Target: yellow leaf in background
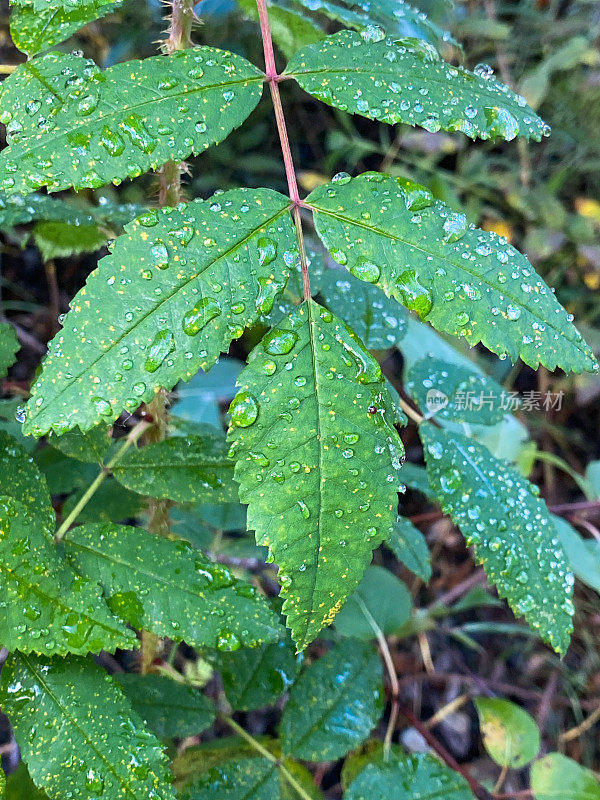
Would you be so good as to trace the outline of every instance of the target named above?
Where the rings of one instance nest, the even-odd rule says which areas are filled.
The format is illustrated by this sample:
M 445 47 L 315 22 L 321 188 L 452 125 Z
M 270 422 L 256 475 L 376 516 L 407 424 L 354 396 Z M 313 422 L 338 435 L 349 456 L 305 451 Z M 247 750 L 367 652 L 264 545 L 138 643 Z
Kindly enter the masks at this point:
M 300 185 L 305 191 L 310 192 L 319 186 L 324 184 L 330 181 L 330 177 L 314 171 L 307 171 L 309 170 L 299 172 L 298 177 L 298 181 Z
M 592 219 L 596 222 L 600 223 L 600 202 L 597 201 L 591 198 L 577 197 L 574 202 L 575 208 L 578 214 L 586 218 Z
M 513 229 L 511 225 L 503 220 L 491 219 L 485 219 L 481 226 L 483 230 L 494 232 L 500 236 L 505 237 L 508 241 L 512 243 L 513 235 Z
M 587 287 L 592 290 L 598 290 L 600 287 L 600 274 L 595 272 L 592 272 L 584 274 L 584 282 Z

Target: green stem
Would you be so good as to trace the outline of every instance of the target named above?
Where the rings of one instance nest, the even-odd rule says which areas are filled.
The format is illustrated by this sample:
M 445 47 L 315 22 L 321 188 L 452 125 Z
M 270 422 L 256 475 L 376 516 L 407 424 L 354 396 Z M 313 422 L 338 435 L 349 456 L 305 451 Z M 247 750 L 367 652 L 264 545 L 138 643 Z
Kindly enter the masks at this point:
M 571 468 L 569 464 L 557 455 L 545 451 L 537 450 L 535 454 L 535 459 L 552 465 L 560 469 L 570 476 L 577 485 L 588 500 L 593 499 L 594 494 L 592 489 L 587 480 L 581 475 Z
M 230 717 L 221 714 L 220 718 L 234 731 L 251 745 L 260 754 L 276 766 L 286 781 L 296 792 L 302 800 L 314 800 L 291 774 L 282 762 L 253 737 L 242 727 Z
M 70 513 L 63 522 L 56 532 L 54 538 L 55 543 L 59 542 L 63 539 L 70 527 L 104 481 L 111 473 L 112 469 L 121 459 L 125 453 L 140 437 L 150 426 L 150 423 L 145 421 L 141 421 L 133 428 L 127 436 L 125 441 L 112 459 L 101 467 L 101 471 L 79 500 Z

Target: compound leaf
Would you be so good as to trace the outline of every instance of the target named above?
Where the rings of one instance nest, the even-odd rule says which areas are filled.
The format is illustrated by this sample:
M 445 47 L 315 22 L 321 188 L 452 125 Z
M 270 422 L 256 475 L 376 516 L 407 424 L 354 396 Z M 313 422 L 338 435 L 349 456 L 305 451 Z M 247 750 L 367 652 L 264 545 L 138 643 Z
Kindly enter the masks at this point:
M 523 709 L 514 703 L 502 698 L 479 697 L 473 700 L 478 713 L 484 744 L 490 756 L 500 766 L 519 770 L 533 760 L 540 750 L 540 732 L 534 719 Z
M 345 800 L 387 800 L 392 797 L 396 800 L 412 800 L 417 797 L 426 800 L 442 797 L 446 800 L 475 800 L 465 778 L 449 768 L 433 756 L 421 754 L 413 755 L 404 753 L 394 747 L 392 758 L 387 762 L 381 757 L 377 758 L 358 773 L 351 783 L 345 795 Z
M 101 796 L 107 800 L 135 800 L 142 797 L 158 800 L 173 800 L 166 758 L 157 739 L 148 730 L 107 674 L 89 658 L 52 659 L 16 653 L 10 655 L 2 671 L 2 709 L 9 715 L 22 756 L 36 785 L 43 788 L 51 800 L 61 800 L 68 796 L 84 798 Z
M 484 446 L 458 433 L 450 433 L 435 427 L 430 423 L 422 423 L 419 428 L 423 443 L 430 482 L 444 510 L 464 534 L 469 545 L 474 545 L 476 558 L 484 567 L 489 578 L 497 587 L 500 596 L 506 598 L 515 613 L 524 615 L 530 626 L 559 653 L 565 653 L 572 629 L 574 575 L 569 571 L 567 559 L 545 504 L 538 498 L 536 489 L 515 469 L 506 462 L 494 458 Z
M 234 710 L 254 710 L 273 703 L 279 697 L 293 684 L 302 662 L 302 657 L 294 653 L 289 641 L 282 640 L 276 643 L 265 645 L 259 648 L 247 648 L 234 653 L 222 654 L 216 665 L 222 677 L 226 697 Z
M 335 646 L 303 672 L 292 689 L 281 722 L 281 736 L 283 752 L 303 760 L 320 762 L 337 759 L 358 746 L 366 739 L 379 720 L 383 710 L 382 664 L 371 644 L 348 639 Z
M 213 800 L 217 797 L 221 800 L 281 800 L 280 781 L 276 764 L 265 758 L 245 758 L 234 761 L 230 761 L 211 768 L 198 778 L 186 789 L 181 792 L 181 800 Z
M 491 351 L 514 361 L 519 357 L 534 368 L 541 363 L 549 369 L 560 367 L 568 371 L 596 370 L 597 366 L 594 356 L 551 291 L 533 269 L 526 258 L 496 234 L 469 227 L 463 214 L 454 213 L 443 203 L 435 200 L 426 188 L 405 179 L 398 179 L 378 173 L 365 173 L 356 178 L 343 177 L 312 192 L 306 202 L 313 207 L 318 233 L 335 259 L 357 277 L 370 283 L 377 283 L 386 293 L 418 313 L 439 330 L 466 338 L 471 346 L 481 342 Z
M 379 288 L 358 279 L 344 271 L 336 270 L 327 270 L 323 275 L 320 290 L 325 306 L 352 327 L 363 343 L 370 350 L 386 349 L 396 345 L 402 338 L 406 330 L 407 322 L 407 313 L 397 301 L 384 295 Z
M 191 687 L 177 682 L 170 678 L 154 674 L 143 675 L 127 673 L 114 676 L 135 711 L 158 737 L 162 739 L 196 735 L 212 725 L 215 718 L 214 706 L 207 697 Z
M 409 38 L 400 39 L 386 38 L 383 31 L 370 29 L 361 33 L 345 30 L 305 47 L 293 56 L 284 73 L 295 79 L 305 91 L 329 105 L 376 120 L 394 124 L 400 122 L 423 127 L 429 131 L 461 131 L 471 138 L 489 139 L 499 137 L 510 141 L 518 135 L 540 141 L 543 135 L 549 135 L 550 129 L 527 104 L 525 100 L 493 77 L 488 67 L 473 73 L 443 62 L 433 46 L 423 41 Z
M 397 511 L 398 470 L 404 451 L 394 425 L 397 417 L 379 367 L 352 332 L 329 312 L 311 300 L 302 304 L 262 339 L 238 380 L 240 391 L 231 403 L 232 420 L 229 433 L 242 502 L 249 504 L 247 529 L 256 531 L 256 543 L 270 547 L 270 557 L 279 564 L 285 615 L 299 650 L 305 648 L 325 625 L 330 623 L 346 598 L 355 590 L 374 549 L 390 533 Z
M 39 436 L 52 429 L 60 434 L 77 425 L 83 430 L 115 418 L 125 409 L 131 411 L 151 399 L 160 385 L 169 389 L 180 379 L 188 379 L 200 369 L 210 369 L 222 351 L 271 305 L 295 259 L 295 238 L 288 210 L 289 200 L 272 190 L 235 189 L 206 201 L 196 200 L 184 208 L 150 211 L 126 227 L 126 234 L 118 238 L 113 252 L 101 260 L 82 290 L 74 297 L 62 331 L 53 339 L 40 376 L 32 388 L 24 430 Z
M 373 27 L 382 27 L 389 36 L 412 37 L 425 40 L 435 45 L 443 43 L 456 43 L 449 33 L 444 31 L 423 13 L 403 0 L 380 0 L 376 3 L 355 3 L 351 0 L 293 0 L 313 13 L 320 13 L 330 19 L 340 23 L 345 27 L 373 34 Z
M 200 502 L 227 502 L 237 500 L 237 486 L 233 479 L 233 464 L 228 457 L 228 448 L 224 438 L 213 429 L 211 433 L 207 431 L 200 436 L 175 437 L 131 451 L 124 456 L 112 470 L 114 477 L 125 487 L 146 496 L 169 499 L 179 503 Z
M 108 605 L 115 614 L 136 628 L 150 631 L 161 637 L 167 636 L 176 641 L 185 640 L 189 645 L 215 647 L 222 650 L 236 649 L 242 646 L 252 646 L 279 639 L 279 627 L 276 617 L 254 587 L 235 579 L 226 568 L 209 561 L 186 542 L 157 536 L 136 528 L 106 523 L 80 526 L 71 531 L 64 543 L 68 560 L 78 572 L 100 582 Z
M 0 617 L 0 639 L 7 648 L 46 654 L 57 654 L 97 652 L 102 649 L 113 651 L 118 647 L 131 648 L 136 641 L 135 636 L 111 613 L 102 599 L 100 588 L 94 581 L 85 579 L 74 573 L 59 555 L 42 520 L 28 514 L 25 506 L 12 498 L 4 496 L 0 498 L 0 589 L 2 613 Z
M 101 18 L 119 8 L 122 4 L 121 0 L 98 0 L 74 6 L 72 3 L 62 7 L 58 6 L 54 0 L 51 5 L 46 4 L 44 8 L 36 9 L 34 0 L 19 0 L 11 3 L 10 28 L 11 37 L 16 47 L 26 53 L 30 57 L 67 39 L 81 28 L 93 21 Z
M 0 325 L 0 377 L 5 377 L 9 368 L 16 362 L 16 354 L 20 348 L 17 336 L 14 327 L 8 323 L 2 322 Z
M 0 121 L 9 123 L 10 144 L 0 155 L 0 182 L 6 191 L 26 193 L 46 185 L 51 192 L 67 188 L 97 187 L 157 168 L 169 160 L 179 161 L 222 140 L 244 121 L 259 101 L 262 91 L 263 74 L 241 56 L 208 47 L 199 47 L 171 54 L 117 64 L 102 72 L 94 63 L 75 56 L 52 52 L 21 65 L 2 85 Z
M 273 39 L 285 56 L 289 58 L 302 47 L 323 38 L 326 34 L 319 25 L 307 15 L 301 5 L 283 0 L 267 3 L 271 31 Z M 256 3 L 251 0 L 241 0 L 238 4 L 246 17 L 258 21 L 258 15 Z

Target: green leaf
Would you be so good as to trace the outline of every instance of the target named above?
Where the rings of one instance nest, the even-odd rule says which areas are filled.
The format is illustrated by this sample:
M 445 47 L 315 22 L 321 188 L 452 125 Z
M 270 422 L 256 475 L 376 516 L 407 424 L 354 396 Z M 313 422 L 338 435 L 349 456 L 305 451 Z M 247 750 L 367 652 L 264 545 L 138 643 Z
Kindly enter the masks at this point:
M 180 503 L 197 502 L 228 502 L 237 500 L 237 487 L 233 480 L 233 464 L 227 455 L 228 449 L 225 439 L 213 430 L 212 434 L 207 432 L 200 436 L 173 437 L 160 442 L 129 451 L 112 470 L 114 476 L 123 486 L 146 496 L 169 499 Z
M 268 1 L 267 5 L 270 25 L 273 40 L 288 59 L 300 48 L 324 38 L 325 33 L 304 11 L 301 7 L 295 7 L 293 2 L 287 3 L 283 0 L 277 0 L 276 4 Z M 238 4 L 247 18 L 258 21 L 258 15 L 256 3 L 251 0 L 238 0 Z
M 428 19 L 425 14 L 402 0 L 380 0 L 376 3 L 361 4 L 355 3 L 351 0 L 294 0 L 312 12 L 320 13 L 332 20 L 341 23 L 344 27 L 362 31 L 371 36 L 379 34 L 373 32 L 373 26 L 381 26 L 389 36 L 413 37 L 424 40 L 436 45 L 444 43 L 456 43 L 450 34 Z
M 93 252 L 106 245 L 108 235 L 100 230 L 96 225 L 73 226 L 62 222 L 48 222 L 44 221 L 36 224 L 33 231 L 33 239 L 41 254 L 42 258 L 46 262 L 55 258 L 63 258 L 88 252 Z
M 85 432 L 75 429 L 61 436 L 51 435 L 47 440 L 51 446 L 70 458 L 87 463 L 102 463 L 112 441 L 107 428 L 101 425 Z
M 74 7 L 56 7 L 56 2 L 42 9 L 35 9 L 35 3 L 28 0 L 18 0 L 12 3 L 10 19 L 10 35 L 16 47 L 29 55 L 30 57 L 67 39 L 81 28 L 93 21 L 101 18 L 119 8 L 123 3 L 119 0 L 97 0 Z
M 513 702 L 500 698 L 479 697 L 473 700 L 477 710 L 485 748 L 494 761 L 500 766 L 515 769 L 522 768 L 535 758 L 540 748 L 540 733 L 535 721 L 528 713 Z
M 20 348 L 20 345 L 14 327 L 7 322 L 0 322 L 0 377 L 4 377 L 8 374 L 8 369 L 16 362 L 16 354 Z
M 48 795 L 44 792 L 37 789 L 33 783 L 26 766 L 22 760 L 16 768 L 6 779 L 6 794 L 0 796 L 7 800 L 39 800 L 48 800 Z
M 256 531 L 256 543 L 270 547 L 270 557 L 279 564 L 285 615 L 299 650 L 304 648 L 331 622 L 346 598 L 355 590 L 375 548 L 390 532 L 397 510 L 398 471 L 404 451 L 394 425 L 396 417 L 378 365 L 351 331 L 330 313 L 311 300 L 302 304 L 276 328 L 266 334 L 238 379 L 240 390 L 231 404 L 232 421 L 229 433 L 242 502 L 249 503 L 248 528 Z
M 48 654 L 58 654 L 96 652 L 102 649 L 113 651 L 118 647 L 127 648 L 135 646 L 136 638 L 109 610 L 101 598 L 100 587 L 92 580 L 85 579 L 74 573 L 59 555 L 53 544 L 49 533 L 39 519 L 28 514 L 25 506 L 12 498 L 4 496 L 0 499 L 0 589 L 2 612 L 0 619 L 0 641 L 9 649 Z
M 428 476 L 425 468 L 406 461 L 402 467 L 402 482 L 413 491 L 417 491 L 424 495 L 428 499 L 435 500 L 435 496 L 432 491 L 429 482 Z
M 304 48 L 293 56 L 284 73 L 295 79 L 305 91 L 331 106 L 376 120 L 394 124 L 399 122 L 420 126 L 429 131 L 461 131 L 471 138 L 487 139 L 500 137 L 509 141 L 518 135 L 538 141 L 551 130 L 526 103 L 525 99 L 515 94 L 484 69 L 476 73 L 442 62 L 434 47 L 425 42 L 409 38 L 400 39 L 386 38 L 384 32 L 369 30 L 359 33 L 345 30 Z
M 143 212 L 142 206 L 132 204 L 117 204 L 106 202 L 106 198 L 101 198 L 101 205 L 97 206 L 67 202 L 53 196 L 34 194 L 24 196 L 17 194 L 7 196 L 4 192 L 0 192 L 0 230 L 11 233 L 13 228 L 37 220 L 62 222 L 74 226 L 87 226 L 95 223 L 119 228 Z
M 110 476 L 101 485 L 78 515 L 77 523 L 96 522 L 119 522 L 135 518 L 145 509 L 147 504 L 145 498 L 125 488 Z M 82 482 L 80 491 L 75 492 L 67 498 L 62 509 L 64 519 L 69 515 L 81 499 L 89 484 L 89 480 L 87 485 Z
M 8 123 L 9 145 L 0 155 L 0 180 L 5 191 L 26 193 L 44 186 L 51 192 L 67 188 L 97 187 L 157 168 L 169 160 L 180 161 L 222 140 L 245 120 L 258 102 L 262 93 L 263 73 L 240 56 L 208 47 L 199 47 L 166 55 L 116 64 L 102 73 L 95 64 L 75 56 L 52 52 L 21 65 L 2 85 L 0 121 Z M 34 114 L 26 109 L 38 106 Z
M 170 786 L 165 756 L 157 739 L 146 728 L 107 674 L 89 658 L 52 659 L 15 653 L 10 655 L 2 670 L 2 685 L 0 691 L 3 709 L 10 717 L 17 741 L 34 783 L 43 788 L 52 800 L 63 800 L 68 796 L 84 798 L 101 796 L 107 798 L 172 800 L 174 793 Z
M 259 648 L 246 649 L 233 653 L 222 654 L 215 665 L 221 674 L 226 697 L 233 709 L 245 711 L 258 709 L 271 704 L 285 692 L 294 682 L 302 662 L 302 657 L 294 653 L 289 641 L 284 640 L 273 644 L 265 645 Z
M 114 676 L 135 711 L 152 731 L 161 739 L 192 736 L 198 734 L 213 724 L 215 717 L 214 706 L 206 696 L 188 686 L 176 682 L 170 678 L 152 674 L 140 675 L 127 673 Z
M 388 570 L 375 565 L 367 568 L 357 589 L 337 615 L 335 621 L 335 629 L 344 636 L 367 640 L 375 639 L 378 629 L 387 636 L 396 633 L 410 617 L 412 606 L 412 598 L 404 583 Z
M 273 327 L 279 323 L 283 317 L 287 316 L 304 300 L 301 265 L 298 259 L 290 273 L 289 278 L 284 290 L 276 299 L 272 308 L 269 312 L 262 315 L 260 321 L 269 328 Z M 323 256 L 309 249 L 306 254 L 310 280 L 311 295 L 314 297 L 319 291 L 324 271 Z
M 468 227 L 465 215 L 453 212 L 423 187 L 410 181 L 377 173 L 365 173 L 354 179 L 346 177 L 317 188 L 305 201 L 314 208 L 317 231 L 335 259 L 357 277 L 380 286 L 384 291 L 424 317 L 437 329 L 458 336 L 464 336 L 471 346 L 481 342 L 491 351 L 514 361 L 519 357 L 535 368 L 540 363 L 552 370 L 557 367 L 577 372 L 597 369 L 594 356 L 551 291 L 533 269 L 526 258 L 495 233 Z
M 209 561 L 183 541 L 167 539 L 132 527 L 109 524 L 79 526 L 71 531 L 64 543 L 68 560 L 78 572 L 99 582 L 111 611 L 135 627 L 194 646 L 216 647 L 222 650 L 233 650 L 243 646 L 252 646 L 279 639 L 279 629 L 276 617 L 253 587 L 235 579 L 227 569 Z
M 345 800 L 388 800 L 392 797 L 396 800 L 412 800 L 417 797 L 426 800 L 437 798 L 448 800 L 475 800 L 465 779 L 432 756 L 423 754 L 411 755 L 403 753 L 398 749 L 394 748 L 392 759 L 386 762 L 381 757 L 366 766 L 352 781 L 345 795 Z
M 32 388 L 24 430 L 39 436 L 52 429 L 61 434 L 77 425 L 84 431 L 102 420 L 109 422 L 125 409 L 131 411 L 152 398 L 158 386 L 170 388 L 180 379 L 188 379 L 200 369 L 209 369 L 232 340 L 242 335 L 244 327 L 253 323 L 283 285 L 296 256 L 294 231 L 288 211 L 289 200 L 272 190 L 235 189 L 207 200 L 196 200 L 181 209 L 150 211 L 126 227 L 126 234 L 117 239 L 113 253 L 101 260 L 82 290 L 74 297 L 62 331 L 53 339 L 40 376 Z
M 39 526 L 50 532 L 54 531 L 55 523 L 55 515 L 45 478 L 37 468 L 33 458 L 14 438 L 4 431 L 0 431 L 0 495 L 11 497 L 19 501 L 25 508 L 27 513 L 39 522 Z
M 600 543 L 595 539 L 584 539 L 564 518 L 552 515 L 552 520 L 572 570 L 576 576 L 594 590 L 600 593 Z
M 405 388 L 428 418 L 434 417 L 439 420 L 487 425 L 491 425 L 502 420 L 506 412 L 502 405 L 503 399 L 509 394 L 493 379 L 465 367 L 449 364 L 443 360 L 430 356 L 416 363 L 407 371 Z
M 494 458 L 485 447 L 458 433 L 450 433 L 434 427 L 431 423 L 421 423 L 419 430 L 423 443 L 430 482 L 444 510 L 461 530 L 470 546 L 474 545 L 476 558 L 484 567 L 489 578 L 497 587 L 500 597 L 506 597 L 515 614 L 523 614 L 531 627 L 559 653 L 564 653 L 568 646 L 572 627 L 574 578 L 545 504 L 538 497 L 539 491 L 506 462 Z
M 355 278 L 345 271 L 335 270 L 328 270 L 323 274 L 320 290 L 325 306 L 352 327 L 363 343 L 369 350 L 386 349 L 396 345 L 402 338 L 406 329 L 407 319 L 406 311 L 392 298 L 387 298 L 377 287 Z
M 406 517 L 399 516 L 395 523 L 391 534 L 386 543 L 398 560 L 425 582 L 429 581 L 432 573 L 430 552 L 424 536 Z
M 248 758 L 230 762 L 211 768 L 188 788 L 180 793 L 182 800 L 245 800 L 281 800 L 280 783 L 276 765 L 271 761 L 265 758 Z
M 380 659 L 370 644 L 348 638 L 335 646 L 303 672 L 293 687 L 281 721 L 280 732 L 283 752 L 303 760 L 319 762 L 337 759 L 366 740 L 382 714 L 383 704 L 382 668 Z
M 592 499 L 600 499 L 600 460 L 594 460 L 587 464 L 585 472 L 585 477 L 591 489 Z
M 531 770 L 531 789 L 535 800 L 600 800 L 600 785 L 592 772 L 561 753 L 550 753 L 533 764 Z

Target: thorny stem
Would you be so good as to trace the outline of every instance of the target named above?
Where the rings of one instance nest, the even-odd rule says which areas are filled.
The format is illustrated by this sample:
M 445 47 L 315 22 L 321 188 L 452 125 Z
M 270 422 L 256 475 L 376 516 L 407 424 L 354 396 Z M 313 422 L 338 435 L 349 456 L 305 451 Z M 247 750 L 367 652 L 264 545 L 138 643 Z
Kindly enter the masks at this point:
M 141 421 L 130 431 L 121 447 L 110 461 L 103 465 L 99 474 L 86 491 L 55 533 L 54 540 L 56 544 L 62 540 L 72 524 L 104 481 L 111 473 L 112 468 L 119 462 L 125 453 L 148 429 L 151 425 L 146 421 Z
M 275 62 L 272 37 L 266 4 L 266 0 L 257 0 L 257 4 L 262 38 L 265 62 L 265 72 L 270 89 L 283 158 L 288 186 L 289 195 L 293 205 L 293 215 L 300 256 L 304 299 L 309 300 L 311 296 L 308 268 L 300 212 L 302 204 L 299 194 L 296 176 L 278 84 L 282 78 L 277 72 Z
M 232 718 L 225 715 L 221 715 L 221 719 L 234 731 L 251 745 L 260 754 L 276 766 L 285 780 L 295 791 L 302 800 L 313 800 L 307 792 L 296 780 L 281 761 L 268 750 Z
M 167 38 L 163 48 L 170 54 L 192 46 L 191 32 L 194 19 L 193 0 L 171 0 L 172 8 Z M 159 206 L 176 206 L 181 200 L 181 174 L 186 165 L 169 160 L 164 164 L 159 173 Z M 166 392 L 161 388 L 152 401 L 148 404 L 147 409 L 155 424 L 147 439 L 148 443 L 163 441 L 167 437 L 168 423 L 168 408 Z M 168 537 L 170 531 L 170 504 L 169 500 L 151 499 L 148 502 L 148 531 Z M 150 670 L 159 647 L 160 640 L 156 635 L 147 631 L 141 631 L 140 668 L 143 675 Z

